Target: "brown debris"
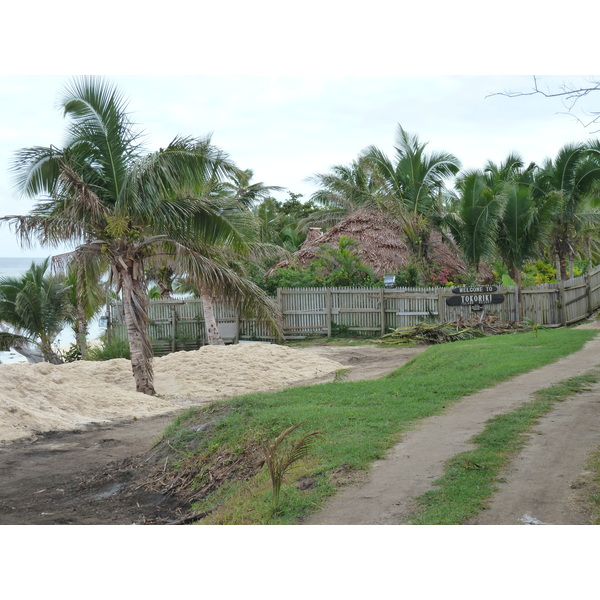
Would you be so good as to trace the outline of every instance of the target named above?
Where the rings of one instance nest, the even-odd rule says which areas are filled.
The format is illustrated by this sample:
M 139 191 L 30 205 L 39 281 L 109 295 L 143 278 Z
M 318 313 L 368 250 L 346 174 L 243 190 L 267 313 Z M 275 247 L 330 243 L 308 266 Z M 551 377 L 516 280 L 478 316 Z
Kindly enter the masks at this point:
M 413 326 L 401 327 L 382 337 L 381 343 L 387 345 L 420 344 L 436 344 L 471 339 L 493 335 L 497 335 L 522 331 L 527 331 L 531 329 L 527 324 L 513 322 L 503 323 L 498 321 L 496 316 L 489 315 L 482 319 L 478 318 L 465 319 L 461 318 L 457 322 L 437 323 L 429 323 L 423 322 Z
M 303 245 L 291 258 L 280 261 L 268 274 L 273 274 L 275 269 L 288 267 L 295 264 L 304 268 L 313 260 L 319 256 L 320 247 L 325 244 L 337 246 L 342 235 L 355 240 L 359 243 L 357 254 L 365 265 L 371 268 L 380 277 L 386 274 L 392 274 L 414 262 L 408 247 L 404 241 L 401 226 L 384 213 L 371 210 L 360 210 L 347 217 L 326 232 L 321 234 L 317 228 L 312 228 Z M 429 242 L 428 253 L 428 261 L 435 264 L 440 270 L 446 269 L 451 277 L 465 274 L 468 270 L 458 250 L 450 240 L 442 239 L 440 232 L 432 231 Z M 481 273 L 483 280 L 491 274 L 488 268 Z

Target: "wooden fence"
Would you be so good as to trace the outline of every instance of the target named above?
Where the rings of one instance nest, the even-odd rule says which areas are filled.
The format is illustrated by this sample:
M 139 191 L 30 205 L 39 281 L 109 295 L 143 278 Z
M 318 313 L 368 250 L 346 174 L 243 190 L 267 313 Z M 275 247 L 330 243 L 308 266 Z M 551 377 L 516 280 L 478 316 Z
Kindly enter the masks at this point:
M 277 299 L 282 311 L 285 340 L 298 339 L 317 335 L 330 336 L 346 332 L 362 335 L 379 336 L 399 327 L 414 325 L 428 317 L 444 322 L 455 321 L 460 317 L 469 318 L 475 315 L 471 306 L 448 306 L 445 299 L 454 295 L 451 288 L 283 288 L 278 290 Z M 504 295 L 503 303 L 486 305 L 483 312 L 506 322 L 519 320 L 519 314 L 541 325 L 551 327 L 566 326 L 586 318 L 600 307 L 600 265 L 582 276 L 558 283 L 533 286 L 523 288 L 521 313 L 516 287 L 499 287 L 496 293 Z M 150 302 L 148 329 L 157 356 L 179 350 L 191 350 L 206 344 L 203 310 L 199 299 L 181 299 Z M 243 341 L 270 341 L 274 339 L 268 327 L 239 317 L 230 305 L 218 302 L 213 306 L 221 334 L 227 343 Z M 122 305 L 112 304 L 109 311 L 110 335 L 124 337 Z
M 147 329 L 153 346 L 154 355 L 159 356 L 181 350 L 193 350 L 207 344 L 205 324 L 201 299 L 192 298 L 176 298 L 168 300 L 153 300 L 149 301 Z M 213 306 L 220 333 L 226 343 L 237 343 L 241 341 L 273 341 L 274 337 L 270 328 L 251 319 L 240 319 L 233 307 L 227 303 L 217 301 Z M 109 305 L 107 335 L 111 338 L 126 338 L 126 331 L 124 325 L 124 316 L 122 303 L 114 302 Z

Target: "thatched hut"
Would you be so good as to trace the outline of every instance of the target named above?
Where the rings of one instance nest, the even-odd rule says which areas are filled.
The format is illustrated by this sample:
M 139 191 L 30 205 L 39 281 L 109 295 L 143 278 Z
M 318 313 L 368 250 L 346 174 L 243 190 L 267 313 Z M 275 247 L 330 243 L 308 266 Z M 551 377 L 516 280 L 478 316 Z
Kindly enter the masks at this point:
M 400 225 L 382 212 L 362 210 L 352 214 L 324 233 L 316 228 L 312 228 L 301 248 L 288 259 L 281 260 L 270 272 L 271 274 L 276 268 L 294 265 L 306 267 L 311 261 L 319 256 L 320 247 L 325 244 L 337 246 L 342 235 L 357 241 L 359 245 L 356 252 L 364 264 L 371 268 L 380 277 L 394 273 L 415 262 L 403 238 L 403 233 Z M 446 270 L 450 280 L 458 278 L 467 273 L 468 269 L 454 244 L 449 240 L 444 240 L 439 232 L 432 230 L 427 249 L 427 263 L 440 272 Z M 485 266 L 480 272 L 480 279 L 485 280 L 491 277 L 491 272 Z

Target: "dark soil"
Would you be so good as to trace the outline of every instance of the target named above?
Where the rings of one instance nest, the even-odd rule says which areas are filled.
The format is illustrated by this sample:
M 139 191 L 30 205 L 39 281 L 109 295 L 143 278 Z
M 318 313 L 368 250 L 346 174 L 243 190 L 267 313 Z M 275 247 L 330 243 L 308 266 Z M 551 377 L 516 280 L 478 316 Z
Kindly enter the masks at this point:
M 36 441 L 22 441 L 0 446 L 0 524 L 124 524 L 154 522 L 171 518 L 175 519 L 179 513 L 177 500 L 167 495 L 147 490 L 141 484 L 150 470 L 157 467 L 151 451 L 153 444 L 174 416 L 163 416 L 77 432 L 63 432 L 40 435 Z

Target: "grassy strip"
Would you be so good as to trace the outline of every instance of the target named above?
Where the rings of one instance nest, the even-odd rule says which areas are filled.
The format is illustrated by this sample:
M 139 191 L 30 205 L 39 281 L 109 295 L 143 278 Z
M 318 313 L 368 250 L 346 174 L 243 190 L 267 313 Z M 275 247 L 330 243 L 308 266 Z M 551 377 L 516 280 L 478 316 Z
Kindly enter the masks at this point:
M 457 455 L 448 462 L 444 476 L 432 483 L 437 488 L 424 494 L 416 500 L 425 508 L 408 521 L 412 524 L 461 524 L 473 517 L 486 507 L 486 502 L 497 488 L 496 484 L 501 481 L 500 474 L 515 454 L 522 449 L 527 440 L 527 435 L 542 416 L 552 410 L 555 403 L 563 401 L 576 394 L 589 389 L 589 385 L 600 380 L 600 371 L 593 371 L 586 374 L 568 379 L 535 393 L 534 399 L 512 412 L 494 417 L 488 421 L 485 429 L 472 440 L 478 448 Z
M 273 440 L 286 428 L 297 423 L 304 423 L 299 435 L 314 431 L 322 431 L 323 437 L 310 451 L 310 461 L 303 461 L 295 472 L 296 484 L 283 486 L 281 507 L 276 514 L 272 513 L 269 483 L 265 471 L 245 482 L 236 478 L 223 485 L 195 507 L 200 511 L 212 511 L 204 523 L 293 523 L 314 510 L 347 476 L 367 468 L 398 440 L 403 432 L 418 420 L 440 412 L 447 406 L 463 397 L 577 351 L 597 333 L 592 330 L 559 329 L 541 331 L 536 338 L 531 332 L 485 338 L 432 347 L 389 376 L 374 381 L 354 382 L 340 381 L 322 385 L 293 388 L 276 393 L 248 395 L 205 408 L 188 411 L 166 434 L 170 445 L 183 456 L 194 457 L 199 464 L 198 487 L 205 485 L 208 475 L 204 467 L 216 453 L 228 452 L 233 457 L 242 455 L 247 448 L 263 440 Z
M 591 510 L 591 515 L 590 524 L 600 525 L 600 446 L 593 455 L 586 466 L 587 469 L 593 473 L 591 483 L 589 499 Z

